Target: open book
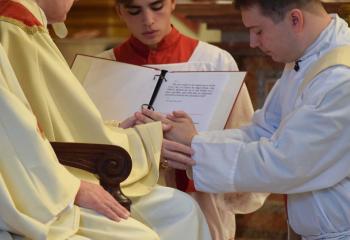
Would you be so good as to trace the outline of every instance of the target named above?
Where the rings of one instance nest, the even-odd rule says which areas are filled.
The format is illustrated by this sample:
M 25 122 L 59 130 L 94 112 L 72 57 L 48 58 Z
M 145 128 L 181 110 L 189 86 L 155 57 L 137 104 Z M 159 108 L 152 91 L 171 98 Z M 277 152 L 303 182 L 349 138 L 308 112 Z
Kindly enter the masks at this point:
M 135 112 L 140 110 L 142 104 L 149 104 L 152 96 L 156 95 L 152 104 L 153 108 L 157 111 L 165 114 L 170 113 L 175 110 L 182 110 L 188 113 L 192 118 L 198 131 L 223 129 L 239 92 L 244 81 L 245 72 L 226 72 L 222 71 L 218 72 L 211 71 L 207 72 L 191 71 L 172 71 L 172 69 L 180 69 L 182 64 L 176 64 L 162 65 L 150 67 L 138 66 L 95 57 L 83 55 L 77 55 L 72 66 L 72 70 L 81 82 L 101 113 L 104 120 L 117 120 L 121 121 L 133 115 Z M 159 87 L 158 91 L 155 91 L 157 84 Z

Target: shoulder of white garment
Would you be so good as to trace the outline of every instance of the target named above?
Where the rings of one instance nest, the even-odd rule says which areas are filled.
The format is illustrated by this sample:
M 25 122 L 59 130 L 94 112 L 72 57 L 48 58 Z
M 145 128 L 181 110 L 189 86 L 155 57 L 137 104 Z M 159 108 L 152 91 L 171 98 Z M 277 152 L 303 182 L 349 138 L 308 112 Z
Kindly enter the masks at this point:
M 305 89 L 302 95 L 302 97 L 304 104 L 311 104 L 316 106 L 319 105 L 326 96 L 333 93 L 344 95 L 350 95 L 350 68 L 345 66 L 335 66 L 319 74 Z
M 212 69 L 209 70 L 213 71 L 237 71 L 238 69 L 237 65 L 232 55 L 225 50 L 211 44 L 201 41 L 199 41 L 198 45 L 195 50 L 190 59 L 189 62 L 207 62 L 212 64 Z

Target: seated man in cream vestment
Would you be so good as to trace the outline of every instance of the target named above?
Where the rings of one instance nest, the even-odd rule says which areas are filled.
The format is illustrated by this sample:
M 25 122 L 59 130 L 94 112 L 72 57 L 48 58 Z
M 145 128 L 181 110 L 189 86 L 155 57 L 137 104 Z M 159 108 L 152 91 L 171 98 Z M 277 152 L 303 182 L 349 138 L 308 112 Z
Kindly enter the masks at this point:
M 59 0 L 55 1 L 41 0 L 0 0 L 0 42 L 10 63 L 6 65 L 1 61 L 3 72 L 13 69 L 15 73 L 7 74 L 1 89 L 8 93 L 2 95 L 4 105 L 0 108 L 7 112 L 1 116 L 4 122 L 1 126 L 5 129 L 1 136 L 1 170 L 0 223 L 1 230 L 19 235 L 31 239 L 67 239 L 75 235 L 80 235 L 92 239 L 211 239 L 207 224 L 199 208 L 191 198 L 178 191 L 156 185 L 158 178 L 158 168 L 161 150 L 162 132 L 160 123 L 143 125 L 134 128 L 122 129 L 105 126 L 96 108 L 70 70 L 64 59 L 48 34 L 47 23 L 63 21 L 74 0 Z M 130 176 L 122 185 L 124 193 L 133 199 L 130 219 L 129 213 L 110 197 L 97 183 L 96 177 L 85 172 L 69 169 L 70 173 L 58 163 L 46 138 L 50 141 L 57 141 L 114 144 L 125 148 L 131 155 L 133 166 Z M 38 121 L 43 131 L 42 138 L 36 131 Z
M 140 222 L 128 217 L 129 213 L 124 209 L 106 192 L 98 185 L 93 186 L 101 197 L 100 202 L 111 207 L 123 220 L 115 218 L 118 222 L 111 220 L 88 209 L 77 207 L 94 199 L 83 193 L 83 186 L 90 183 L 81 181 L 70 173 L 58 161 L 47 138 L 41 133 L 38 127 L 38 123 L 9 63 L 1 44 L 0 46 L 0 167 L 1 171 L 0 178 L 0 240 L 22 238 L 39 240 L 44 239 L 159 239 L 155 232 Z

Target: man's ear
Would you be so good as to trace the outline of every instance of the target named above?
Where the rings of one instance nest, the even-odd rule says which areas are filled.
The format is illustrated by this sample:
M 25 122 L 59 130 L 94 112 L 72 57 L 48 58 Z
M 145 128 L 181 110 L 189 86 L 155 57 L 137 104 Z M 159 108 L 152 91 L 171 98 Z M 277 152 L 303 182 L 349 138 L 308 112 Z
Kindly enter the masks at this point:
M 123 19 L 121 15 L 121 11 L 120 6 L 121 8 L 120 4 L 116 4 L 114 8 L 118 16 L 122 21 Z
M 176 4 L 176 0 L 171 0 L 171 11 L 173 12 L 175 10 Z
M 303 12 L 299 9 L 293 9 L 289 12 L 288 17 L 288 21 L 289 21 L 291 25 L 294 30 L 294 31 L 299 32 L 303 30 L 304 26 L 304 17 Z

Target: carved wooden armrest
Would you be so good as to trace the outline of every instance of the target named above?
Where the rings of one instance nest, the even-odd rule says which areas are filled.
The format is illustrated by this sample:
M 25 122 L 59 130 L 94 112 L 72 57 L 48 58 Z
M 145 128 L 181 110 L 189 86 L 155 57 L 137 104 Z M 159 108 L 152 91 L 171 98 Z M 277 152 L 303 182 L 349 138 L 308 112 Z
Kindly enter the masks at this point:
M 122 192 L 119 184 L 127 178 L 131 171 L 132 164 L 131 159 L 127 151 L 120 147 L 113 145 L 79 143 L 57 142 L 50 142 L 61 164 L 72 167 L 79 168 L 98 175 L 101 185 L 121 204 L 125 207 L 130 210 L 131 202 Z

